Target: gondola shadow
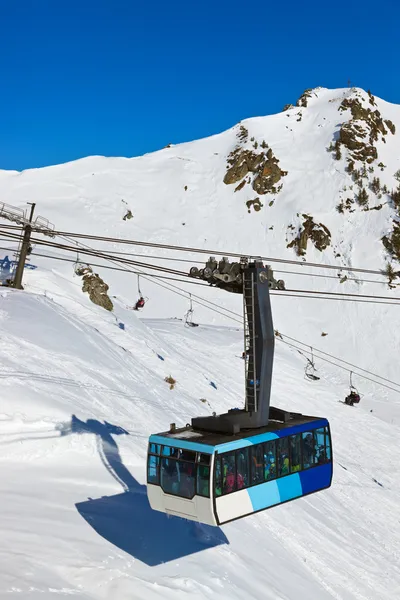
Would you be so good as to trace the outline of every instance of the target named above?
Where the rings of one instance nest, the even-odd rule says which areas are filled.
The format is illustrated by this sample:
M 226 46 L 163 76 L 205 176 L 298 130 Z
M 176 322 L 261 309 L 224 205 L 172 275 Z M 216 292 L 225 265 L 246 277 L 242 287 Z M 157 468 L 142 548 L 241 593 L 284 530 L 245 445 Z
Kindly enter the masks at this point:
M 91 433 L 96 435 L 99 452 L 103 463 L 112 476 L 123 486 L 124 492 L 113 496 L 87 500 L 76 504 L 77 511 L 99 535 L 115 546 L 151 567 L 197 553 L 213 547 L 230 543 L 220 528 L 213 527 L 171 516 L 152 510 L 147 499 L 146 486 L 139 483 L 122 463 L 117 444 L 112 436 L 124 434 L 129 435 L 127 431 L 110 424 L 91 419 L 86 422 L 81 421 L 73 415 L 71 423 L 60 428 L 61 435 Z
M 221 529 L 200 524 L 167 515 L 151 509 L 147 498 L 145 486 L 139 486 L 137 491 L 127 492 L 109 497 L 105 497 L 76 504 L 76 508 L 81 515 L 96 532 L 106 540 L 135 558 L 150 566 L 154 566 L 171 561 L 203 551 L 207 548 L 230 543 Z

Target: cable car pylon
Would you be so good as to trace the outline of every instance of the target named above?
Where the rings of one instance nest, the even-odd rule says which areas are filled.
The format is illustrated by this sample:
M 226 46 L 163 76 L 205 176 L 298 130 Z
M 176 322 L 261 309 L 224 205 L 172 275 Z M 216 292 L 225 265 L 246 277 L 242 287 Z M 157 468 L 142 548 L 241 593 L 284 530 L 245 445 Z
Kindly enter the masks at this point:
M 287 421 L 292 413 L 270 406 L 270 399 L 275 337 L 273 325 L 269 289 L 280 290 L 284 289 L 284 282 L 274 278 L 272 269 L 257 258 L 251 261 L 245 257 L 238 262 L 230 263 L 227 257 L 219 261 L 211 256 L 203 270 L 193 266 L 190 270 L 190 276 L 207 281 L 212 286 L 234 293 L 243 294 L 243 299 L 245 354 L 245 409 L 231 409 L 226 413 L 213 417 L 196 417 L 192 419 L 192 428 L 218 432 L 237 433 L 242 429 L 252 429 L 268 425 L 269 419 L 278 418 Z

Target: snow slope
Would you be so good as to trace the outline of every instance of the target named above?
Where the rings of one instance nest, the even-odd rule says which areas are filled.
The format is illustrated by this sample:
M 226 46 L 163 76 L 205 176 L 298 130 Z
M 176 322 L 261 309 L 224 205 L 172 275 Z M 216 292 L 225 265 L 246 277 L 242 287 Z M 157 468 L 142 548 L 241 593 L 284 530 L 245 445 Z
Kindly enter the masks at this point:
M 386 424 L 370 413 L 345 407 L 337 402 L 337 391 L 328 380 L 315 387 L 302 379 L 302 361 L 284 346 L 277 349 L 274 395 L 295 410 L 325 415 L 331 420 L 336 462 L 334 484 L 330 490 L 219 528 L 199 526 L 151 512 L 145 494 L 145 460 L 147 435 L 166 428 L 171 421 L 184 422 L 196 414 L 222 410 L 241 401 L 242 389 L 240 352 L 243 334 L 234 327 L 201 326 L 194 331 L 173 320 L 140 321 L 133 313 L 123 314 L 126 330 L 119 330 L 112 316 L 78 296 L 68 295 L 69 309 L 43 296 L 7 290 L 0 299 L 2 334 L 1 356 L 2 404 L 0 419 L 0 476 L 1 518 L 0 592 L 5 596 L 13 591 L 22 597 L 37 598 L 56 593 L 84 598 L 159 599 L 195 597 L 200 598 L 293 599 L 397 599 L 400 587 L 400 540 L 398 467 L 400 456 L 398 444 L 399 426 Z M 162 378 L 172 373 L 178 384 L 171 392 Z
M 195 598 L 286 599 L 391 600 L 400 597 L 399 446 L 400 408 L 399 393 L 358 378 L 356 382 L 364 395 L 361 406 L 351 410 L 338 402 L 347 392 L 348 374 L 330 364 L 317 363 L 321 380 L 315 384 L 303 379 L 304 357 L 277 341 L 272 403 L 308 414 L 327 416 L 332 424 L 336 465 L 332 489 L 215 530 L 151 513 L 145 495 L 145 457 L 148 434 L 166 429 L 170 422 L 185 423 L 193 416 L 238 406 L 243 403 L 242 338 L 241 325 L 195 303 L 197 329 L 185 328 L 181 320 L 189 302 L 169 286 L 141 278 L 142 291 L 150 298 L 140 319 L 125 307 L 137 298 L 137 282 L 133 274 L 95 268 L 109 284 L 115 312 L 109 313 L 90 303 L 71 264 L 40 257 L 41 253 L 67 257 L 66 253 L 35 247 L 30 261 L 39 268 L 25 274 L 25 291 L 4 290 L 0 298 L 1 339 L 0 368 L 3 390 L 0 414 L 0 491 L 1 513 L 0 594 L 34 598 L 57 593 L 84 598 L 142 599 Z M 49 218 L 58 229 L 282 258 L 297 258 L 288 246 L 288 225 L 298 225 L 302 213 L 310 213 L 332 231 L 332 245 L 322 253 L 309 246 L 306 257 L 308 261 L 381 269 L 387 260 L 380 239 L 392 226 L 393 207 L 387 202 L 380 211 L 340 214 L 335 210 L 344 186 L 352 185 L 343 160 L 335 161 L 326 150 L 349 115 L 338 111 L 342 99 L 363 91 L 317 89 L 306 107 L 241 122 L 259 143 L 265 138 L 287 173 L 280 194 L 263 197 L 264 209 L 248 214 L 249 185 L 237 192 L 223 183 L 227 156 L 236 147 L 238 127 L 208 139 L 181 145 L 135 159 L 92 157 L 64 165 L 19 173 L 0 171 L 1 200 L 18 207 L 37 201 L 37 213 Z M 274 326 L 282 332 L 393 380 L 398 381 L 399 318 L 396 307 L 273 296 Z M 299 276 L 300 271 L 312 272 L 311 267 L 272 265 L 289 288 L 398 296 L 382 284 Z M 400 144 L 394 135 L 378 143 L 379 158 L 372 166 L 390 189 L 396 185 L 393 175 L 400 166 Z M 241 298 L 220 291 L 174 284 L 241 314 Z M 111 249 L 160 257 L 153 262 L 186 271 L 191 263 L 169 263 L 172 252 L 115 245 Z M 400 128 L 400 108 L 376 99 L 380 112 Z M 163 377 L 171 375 L 178 381 L 175 389 L 170 391 Z M 132 220 L 121 220 L 128 208 L 133 212 Z M 199 260 L 199 255 L 187 253 L 184 258 Z M 383 173 L 376 165 L 380 160 L 387 166 Z M 91 247 L 106 247 L 99 242 L 88 242 Z M 15 247 L 6 238 L 1 247 Z

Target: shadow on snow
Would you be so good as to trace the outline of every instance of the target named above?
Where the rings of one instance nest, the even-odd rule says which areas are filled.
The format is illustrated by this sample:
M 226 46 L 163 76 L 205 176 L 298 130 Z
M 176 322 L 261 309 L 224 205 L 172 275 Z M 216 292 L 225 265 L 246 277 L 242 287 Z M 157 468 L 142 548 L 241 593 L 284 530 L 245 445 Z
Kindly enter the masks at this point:
M 96 434 L 97 445 L 102 462 L 111 475 L 120 483 L 124 490 L 122 494 L 77 503 L 76 507 L 79 513 L 98 534 L 117 547 L 151 567 L 174 560 L 220 545 L 230 543 L 221 529 L 171 516 L 152 510 L 147 499 L 146 486 L 139 484 L 124 465 L 120 456 L 117 444 L 112 436 L 129 435 L 127 431 L 119 427 L 92 419 L 83 422 L 73 415 L 70 423 L 59 427 L 61 435 L 82 434 Z

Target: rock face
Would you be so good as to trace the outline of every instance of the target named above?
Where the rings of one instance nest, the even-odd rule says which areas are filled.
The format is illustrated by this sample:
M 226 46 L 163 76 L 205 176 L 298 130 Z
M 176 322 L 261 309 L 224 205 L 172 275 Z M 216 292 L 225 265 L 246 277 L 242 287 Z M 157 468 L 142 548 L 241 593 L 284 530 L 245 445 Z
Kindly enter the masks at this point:
M 253 188 L 257 194 L 276 193 L 280 191 L 282 184 L 280 186 L 276 187 L 282 178 L 287 175 L 287 171 L 281 170 L 278 164 L 279 160 L 274 156 L 272 151 L 270 148 L 266 154 L 266 159 L 260 164 L 257 175 L 253 182 Z
M 258 197 L 252 200 L 248 200 L 246 203 L 246 205 L 248 209 L 248 213 L 252 212 L 251 211 L 251 207 L 253 207 L 254 211 L 258 212 L 263 206 L 263 205 Z
M 295 248 L 298 256 L 304 256 L 306 253 L 309 239 L 320 252 L 324 250 L 331 244 L 331 234 L 327 227 L 321 223 L 315 223 L 312 216 L 303 213 L 304 220 L 294 239 L 286 246 L 289 248 Z M 293 230 L 293 225 L 288 227 Z
M 337 207 L 338 213 L 355 212 L 357 205 L 364 211 L 381 210 L 385 204 L 392 205 L 396 213 L 392 231 L 381 238 L 383 244 L 390 257 L 400 261 L 400 229 L 398 222 L 400 215 L 400 189 L 395 189 L 390 192 L 386 184 L 381 184 L 380 178 L 375 175 L 378 168 L 382 173 L 386 168 L 382 161 L 378 163 L 378 142 L 386 144 L 387 135 L 396 135 L 396 127 L 390 119 L 384 119 L 378 108 L 374 97 L 370 91 L 366 95 L 359 91 L 355 91 L 352 95 L 343 99 L 338 109 L 340 113 L 351 111 L 351 119 L 341 125 L 338 137 L 328 150 L 333 152 L 334 158 L 338 160 L 345 158 L 347 163 L 346 170 L 355 184 L 344 188 L 341 193 L 346 192 L 346 197 L 341 197 Z M 374 200 L 373 196 L 382 201 L 378 204 L 370 206 L 370 201 Z M 367 190 L 373 193 L 372 199 Z M 351 189 L 351 198 L 347 195 Z
M 240 191 L 248 182 L 257 194 L 262 195 L 269 193 L 278 194 L 282 187 L 281 179 L 287 175 L 287 171 L 282 170 L 279 166 L 279 161 L 274 155 L 272 150 L 264 140 L 260 143 L 260 150 L 258 142 L 251 138 L 252 148 L 245 148 L 248 142 L 248 130 L 241 125 L 238 134 L 239 143 L 236 147 L 229 155 L 227 160 L 228 168 L 223 180 L 226 185 L 237 184 L 235 191 Z M 259 210 L 263 204 L 259 203 L 257 209 L 254 203 L 255 210 Z M 253 203 L 246 202 L 248 210 Z M 251 175 L 247 180 L 245 179 L 247 175 Z
M 76 274 L 82 277 L 83 284 L 82 291 L 88 293 L 91 301 L 95 304 L 109 311 L 113 311 L 113 304 L 107 293 L 109 288 L 109 286 L 102 280 L 98 274 L 95 274 L 90 266 L 84 266 L 86 267 L 81 267 L 76 270 Z
M 363 106 L 361 97 L 344 98 L 339 108 L 340 113 L 350 109 L 352 117 L 351 120 L 341 126 L 339 133 L 339 138 L 335 145 L 335 150 L 339 154 L 338 159 L 342 158 L 339 148 L 340 144 L 348 150 L 348 162 L 359 161 L 370 164 L 379 157 L 375 143 L 380 140 L 386 143 L 385 136 L 390 132 L 393 136 L 395 133 L 395 125 L 389 120 L 383 120 L 382 116 L 378 109 L 372 110 L 376 106 L 374 97 L 369 91 L 369 103 L 373 108 Z
M 312 94 L 312 89 L 306 89 L 296 102 L 296 106 L 299 107 L 307 107 L 309 98 L 311 98 Z
M 398 222 L 394 221 L 393 224 L 393 228 L 392 232 L 388 235 L 383 236 L 382 242 L 389 255 L 393 258 L 400 262 L 400 226 Z

